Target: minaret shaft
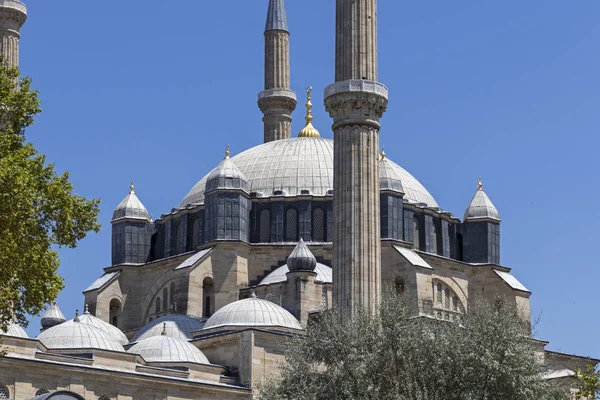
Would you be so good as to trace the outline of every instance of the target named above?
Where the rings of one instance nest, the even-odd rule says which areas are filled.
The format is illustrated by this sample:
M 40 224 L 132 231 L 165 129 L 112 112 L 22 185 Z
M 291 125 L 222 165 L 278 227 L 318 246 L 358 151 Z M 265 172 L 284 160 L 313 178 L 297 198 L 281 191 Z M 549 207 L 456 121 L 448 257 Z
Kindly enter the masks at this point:
M 0 0 L 0 53 L 6 61 L 9 67 L 19 67 L 19 51 L 20 29 L 25 22 L 27 17 L 27 10 L 25 5 L 19 1 L 15 0 Z
M 259 95 L 258 105 L 264 115 L 263 119 L 264 125 L 264 142 L 291 138 L 291 115 L 297 105 L 296 94 L 291 90 L 290 77 L 290 34 L 288 30 L 284 4 L 284 0 L 270 0 L 265 31 L 265 88 Z
M 377 82 L 377 67 L 376 0 L 337 0 L 336 31 L 336 83 L 325 89 L 325 107 L 334 120 L 334 175 L 333 294 L 334 306 L 345 316 L 353 316 L 360 307 L 374 313 L 380 301 L 381 287 L 381 276 L 379 166 L 379 121 L 387 106 L 387 87 Z

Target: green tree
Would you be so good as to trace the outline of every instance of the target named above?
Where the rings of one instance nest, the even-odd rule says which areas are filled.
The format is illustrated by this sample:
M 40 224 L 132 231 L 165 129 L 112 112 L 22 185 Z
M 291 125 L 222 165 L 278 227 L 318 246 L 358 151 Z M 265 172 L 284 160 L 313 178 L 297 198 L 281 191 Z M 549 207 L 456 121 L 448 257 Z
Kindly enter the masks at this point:
M 596 399 L 600 399 L 600 370 L 596 369 L 593 365 L 589 364 L 588 365 L 585 371 L 579 370 L 576 371 L 576 377 L 579 383 L 580 391 L 576 395 L 576 399 L 584 399 L 589 400 Z
M 34 123 L 35 116 L 41 112 L 38 91 L 31 89 L 31 78 L 20 78 L 18 68 L 9 68 L 5 60 L 0 58 L 0 329 L 13 317 L 20 323 L 26 325 L 25 314 L 39 314 L 43 309 L 44 305 L 54 300 L 63 286 L 63 280 L 58 274 L 59 260 L 56 248 L 64 246 L 72 248 L 91 231 L 98 232 L 100 227 L 97 221 L 99 200 L 95 199 L 90 200 L 73 193 L 68 173 L 58 174 L 52 164 L 47 164 L 44 155 L 39 153 L 31 142 L 27 140 L 25 130 Z
M 409 400 L 513 400 L 568 399 L 567 392 L 543 379 L 546 368 L 538 356 L 541 350 L 531 338 L 528 323 L 523 321 L 515 307 L 500 299 L 494 302 L 475 301 L 460 321 L 441 321 L 425 316 L 415 316 L 414 308 L 402 297 L 388 292 L 384 296 L 378 315 L 371 316 L 360 313 L 351 320 L 343 320 L 334 312 L 327 312 L 307 328 L 306 334 L 290 340 L 286 352 L 286 362 L 282 364 L 280 376 L 268 379 L 258 385 L 261 400 L 331 400 L 338 399 L 363 400 L 374 399 Z

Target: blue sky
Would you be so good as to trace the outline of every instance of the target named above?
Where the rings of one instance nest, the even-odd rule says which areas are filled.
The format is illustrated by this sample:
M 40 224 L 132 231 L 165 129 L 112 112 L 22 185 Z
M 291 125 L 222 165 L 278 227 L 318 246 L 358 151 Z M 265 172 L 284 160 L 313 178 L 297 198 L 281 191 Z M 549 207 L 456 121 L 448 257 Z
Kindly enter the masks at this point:
M 422 181 L 443 208 L 461 216 L 474 193 L 478 175 L 502 216 L 502 261 L 532 292 L 532 315 L 538 320 L 537 337 L 551 341 L 549 349 L 600 357 L 598 307 L 600 219 L 598 173 L 600 169 L 599 145 L 600 63 L 600 4 L 597 0 L 493 1 L 403 1 L 379 0 L 380 81 L 390 88 L 390 104 L 382 121 L 381 141 L 390 157 Z M 110 214 L 127 192 L 130 180 L 135 178 L 137 194 L 155 218 L 177 206 L 193 184 L 218 163 L 228 142 L 233 155 L 262 142 L 262 121 L 255 99 L 263 84 L 263 32 L 267 0 L 77 1 L 28 0 L 30 18 L 22 30 L 21 67 L 39 89 L 44 111 L 28 135 L 59 171 L 69 170 L 77 192 L 88 197 L 102 197 L 102 233 L 89 235 L 76 250 L 60 250 L 65 286 L 58 303 L 69 318 L 84 303 L 81 293 L 110 263 Z M 323 88 L 334 81 L 334 0 L 287 0 L 288 18 L 292 35 L 292 87 L 303 96 L 305 86 L 313 85 L 314 123 L 324 137 L 331 137 L 330 122 L 322 104 Z M 303 128 L 301 107 L 294 114 L 293 133 Z M 29 334 L 39 330 L 38 319 L 32 319 Z

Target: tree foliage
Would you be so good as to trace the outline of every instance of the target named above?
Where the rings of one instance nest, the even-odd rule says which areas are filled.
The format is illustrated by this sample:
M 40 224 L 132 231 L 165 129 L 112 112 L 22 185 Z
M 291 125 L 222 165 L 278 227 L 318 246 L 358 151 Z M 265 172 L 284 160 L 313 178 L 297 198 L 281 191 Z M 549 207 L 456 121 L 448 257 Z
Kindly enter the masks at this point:
M 576 395 L 576 399 L 584 399 L 589 400 L 596 399 L 600 399 L 600 371 L 591 364 L 588 365 L 585 371 L 579 370 L 576 371 L 576 377 L 579 382 L 580 391 Z
M 411 400 L 514 400 L 567 399 L 566 392 L 543 379 L 546 369 L 539 356 L 540 349 L 530 337 L 528 323 L 524 322 L 513 305 L 499 299 L 495 302 L 475 301 L 460 322 L 442 321 L 423 316 L 415 316 L 414 308 L 398 295 L 388 293 L 384 295 L 378 315 L 371 316 L 360 313 L 351 320 L 343 320 L 334 312 L 324 313 L 319 320 L 309 326 L 305 334 L 290 341 L 286 351 L 286 362 L 282 365 L 280 377 L 270 378 L 259 384 L 260 400 L 329 400 L 338 399 L 363 400 L 374 399 Z
M 63 280 L 58 274 L 59 260 L 56 247 L 64 246 L 72 248 L 90 231 L 100 231 L 97 219 L 99 199 L 90 200 L 74 193 L 68 173 L 58 174 L 53 164 L 47 164 L 45 158 L 26 137 L 26 129 L 34 123 L 35 116 L 41 112 L 38 91 L 31 89 L 31 78 L 20 78 L 18 68 L 10 68 L 4 60 L 0 58 L 0 329 L 14 316 L 21 324 L 26 325 L 25 314 L 40 314 L 45 304 L 54 300 L 63 286 Z

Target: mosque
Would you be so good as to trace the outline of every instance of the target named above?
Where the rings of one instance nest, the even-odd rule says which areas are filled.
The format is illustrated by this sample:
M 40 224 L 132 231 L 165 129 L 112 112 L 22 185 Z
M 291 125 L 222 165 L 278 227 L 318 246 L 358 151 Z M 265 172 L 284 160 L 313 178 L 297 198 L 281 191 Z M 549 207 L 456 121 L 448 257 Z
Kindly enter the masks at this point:
M 333 120 L 334 140 L 321 138 L 312 118 L 311 88 L 307 90 L 305 126 L 298 134 L 291 134 L 291 122 L 298 100 L 290 85 L 290 43 L 284 0 L 269 0 L 265 33 L 265 89 L 258 94 L 258 105 L 264 116 L 264 143 L 232 156 L 227 148 L 223 160 L 196 183 L 178 205 L 154 220 L 137 195 L 133 184 L 112 215 L 112 264 L 99 273 L 99 278 L 84 290 L 83 312 L 65 317 L 56 303 L 49 306 L 42 319 L 42 330 L 36 338 L 29 338 L 21 327 L 12 323 L 2 337 L 7 356 L 0 358 L 0 398 L 27 399 L 37 396 L 86 399 L 249 399 L 255 395 L 255 383 L 278 372 L 278 362 L 283 361 L 283 344 L 290 336 L 300 334 L 311 317 L 334 306 L 350 316 L 359 306 L 374 309 L 386 284 L 415 301 L 420 314 L 446 320 L 459 319 L 475 296 L 508 298 L 530 321 L 529 290 L 500 263 L 500 214 L 479 183 L 462 219 L 444 210 L 421 183 L 379 149 L 379 121 L 387 107 L 388 88 L 377 81 L 376 0 L 337 0 L 335 82 L 325 89 L 325 106 Z M 12 65 L 18 65 L 19 30 L 27 18 L 27 7 L 18 0 L 0 0 L 0 49 Z M 580 357 L 543 350 L 547 343 L 538 339 L 540 353 L 553 367 L 548 379 L 569 379 L 586 360 Z

